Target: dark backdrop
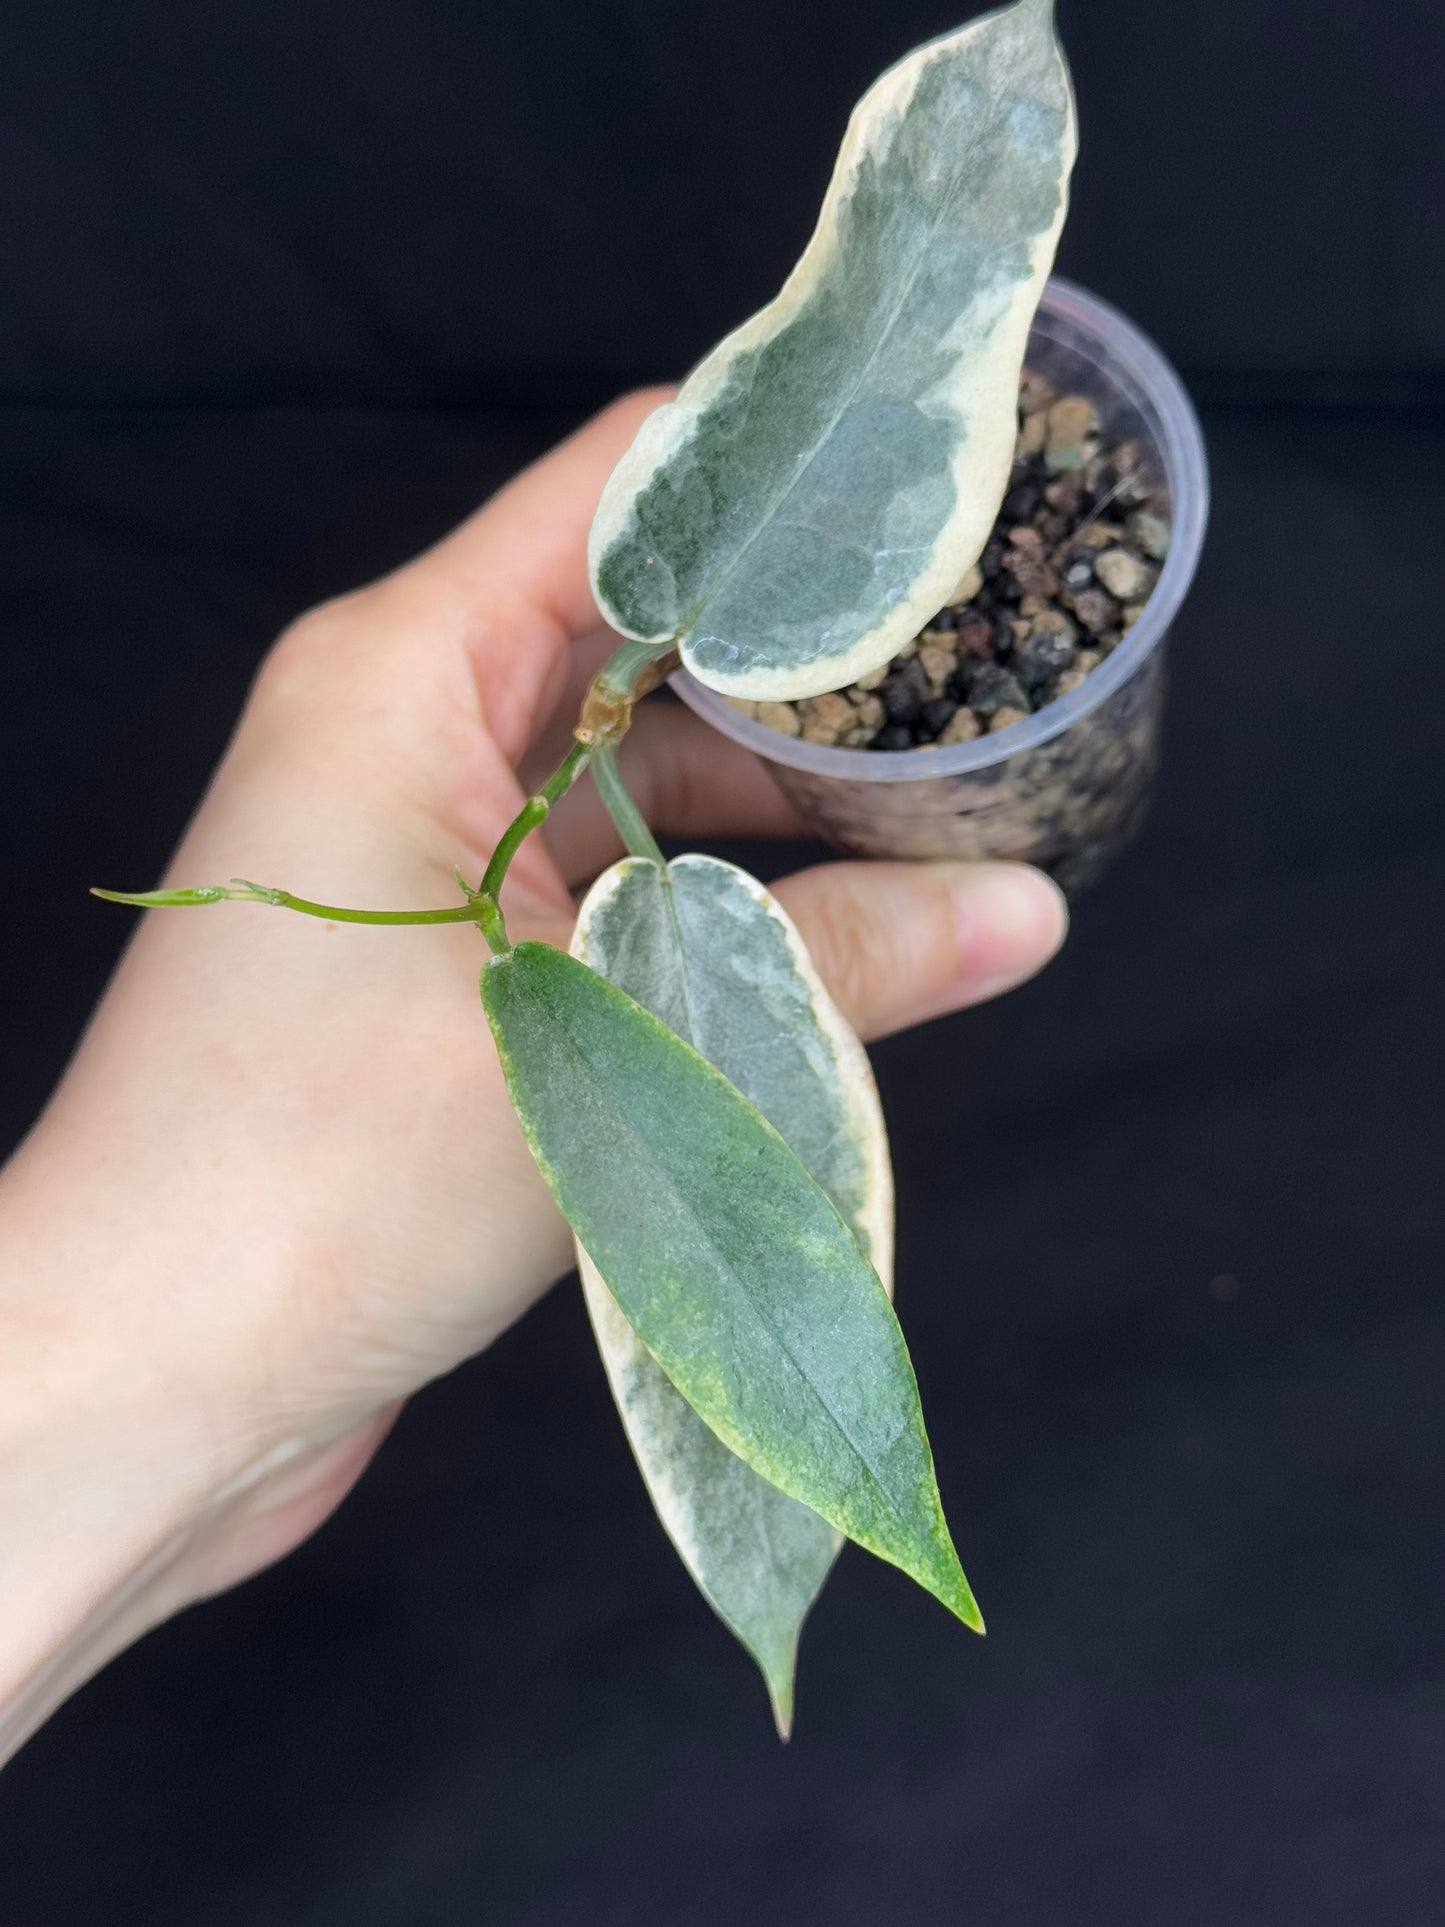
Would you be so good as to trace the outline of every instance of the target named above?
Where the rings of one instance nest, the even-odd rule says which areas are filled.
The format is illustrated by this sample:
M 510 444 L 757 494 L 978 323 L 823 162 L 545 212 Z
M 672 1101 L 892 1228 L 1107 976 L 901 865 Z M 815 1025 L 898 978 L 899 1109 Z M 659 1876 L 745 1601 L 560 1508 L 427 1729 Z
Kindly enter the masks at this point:
M 876 1053 L 900 1165 L 901 1293 L 951 1513 L 994 1630 L 971 1642 L 894 1572 L 848 1554 L 805 1636 L 798 1739 L 780 1750 L 748 1664 L 697 1600 L 654 1524 L 607 1401 L 575 1292 L 563 1288 L 487 1355 L 420 1397 L 342 1514 L 280 1569 L 156 1634 L 77 1698 L 0 1779 L 0 1917 L 7 1927 L 716 1927 L 719 1923 L 1022 1927 L 1414 1927 L 1438 1916 L 1445 1860 L 1439 962 L 1445 931 L 1441 782 L 1445 165 L 1438 129 L 1445 14 L 1435 0 L 1215 0 L 1205 7 L 1064 0 L 1085 138 L 1062 265 L 1152 329 L 1203 400 L 1218 498 L 1205 567 L 1176 639 L 1168 756 L 1153 821 L 1040 983 Z M 291 613 L 413 551 L 624 381 L 672 373 L 771 291 L 806 236 L 848 103 L 882 64 L 953 19 L 925 4 L 521 5 L 514 1 L 12 0 L 0 25 L 0 495 L 5 723 L 0 761 L 5 1141 L 38 1107 L 124 935 L 81 887 L 157 871 L 269 638 Z

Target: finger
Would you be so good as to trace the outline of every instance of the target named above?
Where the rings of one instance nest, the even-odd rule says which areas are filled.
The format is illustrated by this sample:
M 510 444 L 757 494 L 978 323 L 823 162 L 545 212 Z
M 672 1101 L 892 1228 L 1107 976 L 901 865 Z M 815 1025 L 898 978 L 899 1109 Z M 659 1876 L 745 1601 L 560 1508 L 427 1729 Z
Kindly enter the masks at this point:
M 389 823 L 403 804 L 432 844 L 439 815 L 463 852 L 488 852 L 521 799 L 512 767 L 564 683 L 573 635 L 599 626 L 587 583 L 586 531 L 607 476 L 662 391 L 625 396 L 517 478 L 453 534 L 422 556 L 362 591 L 322 606 L 294 625 L 268 659 L 250 705 L 239 748 L 264 762 L 266 778 L 286 764 L 297 783 L 347 796 L 359 820 L 368 804 Z M 276 800 L 285 815 L 296 813 L 295 797 Z M 535 865 L 536 851 L 525 855 L 518 877 Z M 304 769 L 294 752 L 305 741 Z
M 541 786 L 570 748 L 581 707 L 591 681 L 619 645 L 618 635 L 610 629 L 599 625 L 575 641 L 565 655 L 565 663 L 548 693 L 548 708 L 538 711 L 533 723 L 533 735 L 525 753 L 518 759 L 517 772 L 524 789 L 530 794 Z
M 838 863 L 805 870 L 773 886 L 774 892 L 798 926 L 821 977 L 855 1029 L 865 1038 L 876 1037 L 995 996 L 1034 975 L 1058 949 L 1067 931 L 1067 909 L 1061 892 L 1044 874 L 1017 863 Z
M 588 531 L 606 480 L 648 414 L 671 393 L 670 389 L 637 390 L 617 400 L 513 480 L 459 528 L 400 572 L 398 587 L 427 608 L 450 607 L 459 618 L 489 733 L 510 762 L 521 757 L 539 722 L 555 707 L 566 681 L 570 642 L 599 627 L 600 618 L 590 586 L 587 562 Z
M 436 577 L 461 584 L 488 603 L 500 600 L 548 620 L 574 638 L 597 626 L 599 619 L 589 582 L 586 556 L 587 536 L 604 484 L 648 414 L 671 396 L 671 388 L 639 390 L 620 397 L 538 461 L 519 474 L 464 523 L 399 572 L 411 582 Z
M 776 837 L 809 835 L 809 830 L 752 752 L 730 741 L 679 704 L 659 699 L 640 705 L 619 754 L 624 780 L 645 821 L 656 833 L 683 837 L 704 836 Z M 585 780 L 557 807 L 544 832 L 554 861 L 571 887 L 592 878 L 624 849 L 593 783 Z
M 435 724 L 418 697 L 425 692 L 445 702 L 449 715 L 481 724 L 510 764 L 522 755 L 538 721 L 554 706 L 565 680 L 572 639 L 600 626 L 586 571 L 587 532 L 604 484 L 644 418 L 668 390 L 625 395 L 505 486 L 466 522 L 425 553 L 368 587 L 313 611 L 292 627 L 267 664 L 268 688 L 301 688 L 302 708 L 332 714 L 335 705 L 316 701 L 322 686 L 371 711 L 394 711 L 400 726 Z

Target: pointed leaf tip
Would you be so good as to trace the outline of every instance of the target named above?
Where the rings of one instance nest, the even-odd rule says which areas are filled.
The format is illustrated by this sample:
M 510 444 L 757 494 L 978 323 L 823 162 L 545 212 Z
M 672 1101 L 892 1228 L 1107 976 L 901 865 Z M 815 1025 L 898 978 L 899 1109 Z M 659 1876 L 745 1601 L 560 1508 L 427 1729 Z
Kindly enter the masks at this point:
M 767 1681 L 770 1702 L 778 1738 L 785 1746 L 791 1739 L 794 1716 L 794 1675 L 791 1670 L 786 1682 Z
M 986 1625 L 970 1586 L 960 1566 L 958 1572 L 958 1584 L 955 1597 L 945 1602 L 966 1627 L 983 1637 L 986 1633 Z

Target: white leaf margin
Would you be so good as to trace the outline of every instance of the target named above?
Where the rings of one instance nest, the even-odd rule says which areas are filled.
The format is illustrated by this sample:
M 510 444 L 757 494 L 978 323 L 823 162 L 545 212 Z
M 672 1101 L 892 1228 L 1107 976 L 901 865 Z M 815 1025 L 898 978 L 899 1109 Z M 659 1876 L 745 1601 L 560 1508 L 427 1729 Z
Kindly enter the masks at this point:
M 863 1201 L 854 1218 L 872 1265 L 891 1301 L 894 1293 L 894 1184 L 885 1120 L 871 1064 L 862 1044 L 823 983 L 795 923 L 768 889 L 740 867 L 709 856 L 683 855 L 666 866 L 669 871 L 692 863 L 724 868 L 780 930 L 836 1069 L 845 1113 L 863 1156 Z M 751 1651 L 748 1632 L 733 1621 L 710 1590 L 693 1522 L 695 1513 L 690 1494 L 678 1484 L 666 1447 L 641 1427 L 625 1383 L 640 1357 L 660 1373 L 662 1368 L 637 1335 L 580 1242 L 574 1239 L 577 1266 L 590 1318 L 617 1409 L 658 1519 L 704 1598 Z M 651 859 L 627 857 L 616 863 L 593 884 L 581 907 L 571 945 L 572 956 L 587 964 L 587 932 L 636 867 Z M 780 1731 L 786 1737 L 791 1719 L 792 1679 L 783 1684 L 764 1670 Z M 833 1560 L 845 1542 L 844 1535 L 829 1527 Z
M 1017 434 L 1017 376 L 1069 207 L 1069 176 L 1077 153 L 1077 118 L 1068 68 L 1055 38 L 1054 49 L 1069 108 L 1057 214 L 1050 228 L 1034 237 L 1029 276 L 1014 283 L 1003 300 L 985 296 L 960 315 L 947 345 L 959 348 L 952 379 L 919 400 L 922 406 L 956 414 L 967 426 L 952 461 L 957 506 L 906 597 L 848 650 L 793 669 L 756 668 L 731 676 L 690 662 L 685 634 L 680 643 L 683 662 L 699 681 L 721 693 L 747 700 L 793 700 L 837 690 L 885 663 L 935 614 L 987 543 L 1011 469 Z M 606 483 L 588 538 L 589 575 L 598 606 L 616 632 L 638 641 L 672 642 L 673 634 L 646 635 L 622 625 L 600 587 L 600 569 L 610 547 L 624 534 L 636 500 L 724 388 L 735 359 L 778 333 L 809 297 L 839 255 L 839 211 L 849 201 L 863 159 L 900 124 L 928 66 L 958 53 L 1007 15 L 1042 11 L 1052 20 L 1053 0 L 1018 0 L 916 49 L 879 77 L 853 109 L 813 235 L 776 297 L 726 337 L 692 370 L 674 399 L 650 412 Z M 968 354 L 982 331 L 992 337 L 987 355 Z

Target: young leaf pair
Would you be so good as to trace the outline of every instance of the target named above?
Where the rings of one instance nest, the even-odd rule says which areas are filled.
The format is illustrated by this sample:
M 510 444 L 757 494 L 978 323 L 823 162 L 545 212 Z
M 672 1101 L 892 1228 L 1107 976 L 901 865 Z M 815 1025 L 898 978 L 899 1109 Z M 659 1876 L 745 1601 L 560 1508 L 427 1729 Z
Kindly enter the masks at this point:
M 738 869 L 709 857 L 687 856 L 667 865 L 629 858 L 602 877 L 583 905 L 572 956 L 526 943 L 486 966 L 482 995 L 528 1144 L 578 1239 L 580 1268 L 602 1355 L 639 1464 L 663 1523 L 709 1601 L 760 1663 L 782 1731 L 790 1725 L 796 1638 L 845 1534 L 909 1572 L 972 1626 L 982 1625 L 945 1525 L 910 1360 L 880 1276 L 891 1272 L 892 1196 L 884 1126 L 865 1055 L 820 984 L 794 928 L 764 888 Z

